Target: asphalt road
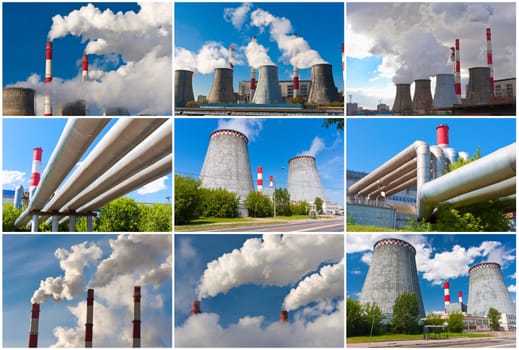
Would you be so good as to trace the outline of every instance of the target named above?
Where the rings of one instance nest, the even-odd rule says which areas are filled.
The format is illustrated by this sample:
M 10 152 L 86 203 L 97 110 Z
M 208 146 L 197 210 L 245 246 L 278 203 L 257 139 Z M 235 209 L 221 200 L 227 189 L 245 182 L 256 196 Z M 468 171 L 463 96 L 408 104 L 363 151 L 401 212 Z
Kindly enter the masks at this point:
M 299 220 L 277 224 L 269 224 L 232 227 L 223 227 L 198 230 L 205 232 L 344 232 L 344 217 L 338 217 L 340 218 L 326 219 L 315 219 Z
M 395 347 L 404 348 L 516 348 L 516 341 L 515 337 L 506 336 L 508 337 L 471 338 L 458 338 L 427 340 L 412 340 L 392 341 L 348 344 L 346 348 L 380 348 L 384 347 L 391 348 Z

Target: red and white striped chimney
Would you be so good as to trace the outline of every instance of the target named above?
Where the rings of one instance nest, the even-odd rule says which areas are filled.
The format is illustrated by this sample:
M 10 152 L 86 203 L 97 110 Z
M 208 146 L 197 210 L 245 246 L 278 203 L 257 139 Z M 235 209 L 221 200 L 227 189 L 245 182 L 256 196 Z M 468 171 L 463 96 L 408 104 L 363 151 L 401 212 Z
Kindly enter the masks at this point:
M 299 96 L 299 79 L 298 68 L 294 66 L 293 73 L 293 97 Z
M 32 303 L 30 327 L 29 338 L 28 347 L 30 348 L 34 348 L 38 347 L 38 335 L 39 321 L 40 305 L 36 303 Z
M 341 48 L 342 64 L 342 71 L 344 72 L 345 65 L 344 52 L 344 43 L 341 44 Z
M 263 172 L 262 167 L 258 167 L 257 170 L 257 192 L 261 193 L 262 192 L 263 184 Z
M 462 293 L 460 290 L 458 293 L 458 300 L 460 305 L 464 304 L 463 303 Z
M 444 299 L 445 313 L 447 313 L 447 306 L 450 305 L 450 293 L 449 282 L 447 281 L 445 282 L 444 283 Z
M 273 176 L 270 176 L 269 179 L 269 188 L 271 188 L 272 190 L 273 186 Z
M 199 313 L 201 313 L 200 302 L 201 301 L 196 300 L 192 302 L 191 315 L 201 314 Z
M 441 124 L 436 127 L 437 141 L 437 145 L 443 145 L 448 146 L 449 144 L 449 129 L 448 125 L 444 124 Z
M 250 75 L 251 73 L 250 82 L 250 97 L 249 102 L 251 102 L 253 98 L 256 88 L 256 72 L 255 68 L 251 67 Z
M 141 295 L 141 286 L 134 286 L 134 320 L 132 321 L 133 325 L 133 348 L 141 347 L 141 307 L 140 303 Z
M 234 53 L 234 45 L 232 44 L 230 45 L 229 56 L 229 65 L 232 70 L 234 67 L 233 61 Z
M 88 79 L 88 55 L 84 54 L 82 57 L 82 82 L 85 83 Z
M 288 311 L 284 310 L 281 310 L 280 313 L 280 324 L 283 324 L 281 325 L 288 323 Z
M 94 289 L 88 289 L 87 294 L 87 311 L 85 327 L 85 348 L 91 348 L 92 346 L 93 330 L 93 313 L 94 293 Z
M 48 41 L 46 43 L 46 50 L 45 73 L 45 84 L 47 85 L 52 82 L 52 42 Z M 50 90 L 49 88 L 45 96 L 44 103 L 44 116 L 52 116 L 52 104 L 50 94 Z
M 487 50 L 487 64 L 490 70 L 490 80 L 492 96 L 494 93 L 494 82 L 493 61 L 492 51 L 491 38 L 491 30 L 490 28 L 486 28 L 486 32 Z
M 29 192 L 29 201 L 31 201 L 35 190 L 38 185 L 40 181 L 41 166 L 42 154 L 42 149 L 41 147 L 37 147 L 33 149 L 33 157 L 31 174 Z
M 460 61 L 460 50 L 459 39 L 456 39 L 455 42 L 455 92 L 458 99 L 458 102 L 461 103 L 461 88 Z

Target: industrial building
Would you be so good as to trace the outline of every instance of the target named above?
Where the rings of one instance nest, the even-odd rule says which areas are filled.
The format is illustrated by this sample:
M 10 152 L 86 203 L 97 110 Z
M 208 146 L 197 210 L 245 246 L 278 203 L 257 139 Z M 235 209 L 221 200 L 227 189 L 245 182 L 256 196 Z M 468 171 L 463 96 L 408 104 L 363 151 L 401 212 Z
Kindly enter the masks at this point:
M 516 96 L 516 78 L 506 78 L 508 79 L 503 79 L 495 80 L 494 83 L 495 84 L 494 89 L 494 93 L 496 98 L 515 98 Z
M 280 80 L 279 83 L 283 100 L 285 102 L 290 98 L 294 98 L 294 85 L 293 80 Z M 238 96 L 238 101 L 241 103 L 248 103 L 250 100 L 250 81 L 242 81 L 239 83 Z M 299 80 L 299 95 L 303 97 L 306 102 L 311 85 L 311 80 Z

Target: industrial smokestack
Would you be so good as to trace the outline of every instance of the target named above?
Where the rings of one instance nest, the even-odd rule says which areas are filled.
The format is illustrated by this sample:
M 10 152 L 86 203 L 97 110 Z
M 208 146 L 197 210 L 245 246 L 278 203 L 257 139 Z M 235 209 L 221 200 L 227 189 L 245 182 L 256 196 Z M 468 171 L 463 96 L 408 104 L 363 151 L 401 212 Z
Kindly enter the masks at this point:
M 257 170 L 257 192 L 260 193 L 262 192 L 263 184 L 263 177 L 262 179 L 263 172 L 262 167 L 258 167 Z
M 233 88 L 233 69 L 229 68 L 216 68 L 214 73 L 214 77 L 213 84 L 210 91 L 208 98 L 208 103 L 216 103 L 220 104 L 229 103 L 235 103 L 236 99 Z
M 454 74 L 436 74 L 436 84 L 433 103 L 433 107 L 436 109 L 443 109 L 452 107 L 452 105 L 458 103 L 455 89 Z
M 472 266 L 469 270 L 469 291 L 467 313 L 476 316 L 486 316 L 490 307 L 497 309 L 501 313 L 507 315 L 516 315 L 516 309 L 504 281 L 500 265 L 496 263 L 487 262 Z
M 431 91 L 431 81 L 428 79 L 416 79 L 415 82 L 415 88 L 414 92 L 412 105 L 413 111 L 419 114 L 425 113 L 431 110 L 433 101 Z
M 414 293 L 417 299 L 420 317 L 425 317 L 425 313 L 418 279 L 415 256 L 416 252 L 415 248 L 409 243 L 399 239 L 389 238 L 377 241 L 374 245 L 372 261 L 370 266 L 360 296 L 359 301 L 362 305 L 371 302 L 377 304 L 383 313 L 388 314 L 393 314 L 393 308 L 395 300 L 399 295 L 405 292 Z
M 46 53 L 45 76 L 45 84 L 48 85 L 52 82 L 52 42 L 48 41 L 46 44 Z M 50 87 L 46 93 L 44 101 L 44 116 L 52 116 L 52 103 L 50 94 L 51 94 Z
M 269 188 L 272 189 L 273 187 L 273 176 L 269 176 Z
M 87 309 L 85 329 L 85 348 L 91 348 L 92 346 L 93 332 L 93 313 L 94 293 L 94 289 L 88 289 L 87 294 Z
M 410 90 L 410 84 L 404 83 L 396 84 L 396 94 L 392 110 L 393 114 L 405 115 L 409 115 L 412 111 L 412 102 Z
M 455 42 L 455 92 L 457 97 L 458 103 L 461 103 L 461 80 L 460 67 L 461 69 L 460 60 L 460 50 L 459 39 L 456 39 Z
M 345 61 L 344 56 L 345 58 L 344 51 L 344 43 L 342 43 L 341 45 L 341 49 L 342 65 L 342 71 L 344 72 L 345 65 Z
M 200 302 L 201 301 L 196 300 L 192 302 L 191 315 L 196 315 L 201 313 Z
M 486 67 L 473 67 L 469 69 L 469 80 L 467 92 L 466 97 L 466 105 L 477 105 L 488 104 L 492 96 L 491 86 L 490 79 L 490 68 Z
M 447 314 L 447 308 L 449 304 L 450 306 L 450 289 L 448 281 L 444 282 L 444 309 L 444 313 Z
M 294 67 L 293 74 L 293 97 L 295 97 L 299 95 L 299 79 L 298 68 L 296 67 Z
M 255 68 L 251 67 L 250 75 L 251 73 L 250 82 L 250 93 L 249 102 L 252 102 L 255 92 L 256 88 L 256 72 Z
M 437 138 L 436 136 L 437 141 L 437 145 L 441 146 L 443 145 L 448 146 L 449 144 L 449 129 L 448 125 L 444 124 L 441 124 L 436 127 L 436 132 Z
M 325 201 L 325 194 L 316 165 L 314 157 L 306 155 L 292 157 L 288 162 L 288 178 L 287 189 L 290 195 L 291 201 L 305 201 L 313 203 L 316 197 L 318 197 Z
M 35 193 L 34 192 L 40 181 L 41 167 L 42 153 L 42 149 L 41 147 L 37 147 L 33 149 L 33 157 L 31 174 L 29 192 L 29 201 L 33 200 L 32 199 L 32 195 Z
M 248 151 L 248 138 L 242 133 L 236 130 L 223 129 L 211 132 L 209 144 L 200 175 L 201 185 L 204 188 L 215 189 L 222 188 L 234 193 L 239 196 L 241 202 L 244 201 L 249 193 L 254 190 L 249 158 Z M 247 216 L 249 212 L 244 208 L 240 208 L 240 215 Z
M 491 90 L 492 96 L 494 93 L 494 84 L 493 63 L 492 49 L 491 40 L 491 30 L 490 28 L 486 28 L 486 32 L 487 50 L 487 64 L 490 71 L 490 80 Z
M 87 80 L 88 82 L 88 55 L 84 54 L 82 57 L 82 81 L 84 84 Z
M 35 114 L 34 104 L 35 96 L 35 92 L 33 89 L 27 88 L 9 87 L 11 88 L 3 88 L 3 116 L 34 116 Z
M 141 347 L 141 306 L 140 302 L 141 296 L 141 286 L 134 286 L 134 320 L 132 321 L 133 325 L 133 348 Z
M 232 44 L 230 45 L 229 54 L 229 65 L 232 70 L 234 68 L 234 64 L 233 60 L 234 56 L 234 45 Z
M 36 303 L 35 303 L 33 304 L 32 305 L 31 316 L 30 327 L 29 338 L 28 347 L 30 348 L 34 348 L 38 347 L 38 335 L 39 321 L 40 305 Z
M 461 306 L 463 303 L 462 293 L 460 290 L 458 293 L 458 301 Z
M 279 85 L 278 76 L 278 67 L 274 65 L 265 65 L 259 67 L 259 79 L 258 83 L 253 99 L 253 103 L 258 104 L 277 104 L 282 103 L 281 89 Z
M 311 67 L 312 74 L 311 81 L 311 85 L 308 97 L 308 101 L 315 103 L 322 104 L 327 104 L 335 101 L 339 101 L 340 97 L 336 86 L 334 82 L 331 64 L 316 64 Z
M 192 84 L 193 72 L 188 70 L 175 70 L 175 107 L 185 107 L 187 102 L 194 101 L 194 97 L 193 88 Z
M 288 323 L 288 311 L 284 310 L 281 310 L 280 313 L 280 324 L 284 325 L 284 324 Z

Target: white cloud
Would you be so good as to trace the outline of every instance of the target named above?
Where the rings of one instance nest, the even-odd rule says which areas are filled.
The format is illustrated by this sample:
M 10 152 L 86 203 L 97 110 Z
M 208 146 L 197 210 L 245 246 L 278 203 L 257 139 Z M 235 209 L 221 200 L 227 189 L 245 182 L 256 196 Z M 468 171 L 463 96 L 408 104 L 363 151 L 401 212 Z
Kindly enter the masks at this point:
M 218 122 L 218 129 L 229 129 L 238 131 L 246 135 L 249 140 L 249 142 L 253 142 L 260 133 L 263 128 L 263 122 L 261 119 L 241 118 L 236 118 L 234 119 L 220 119 Z
M 242 26 L 246 20 L 249 12 L 252 7 L 252 3 L 243 3 L 240 7 L 236 8 L 224 8 L 224 19 L 232 24 L 236 29 L 240 30 Z
M 509 287 L 507 288 L 510 293 L 516 293 L 516 285 L 509 285 L 511 286 L 507 286 Z
M 27 182 L 26 175 L 26 173 L 21 171 L 13 170 L 2 170 L 2 184 L 4 187 L 22 185 Z
M 137 193 L 141 195 L 150 194 L 158 192 L 166 189 L 167 187 L 165 183 L 168 178 L 167 176 L 164 176 L 150 183 L 149 183 L 137 190 Z

